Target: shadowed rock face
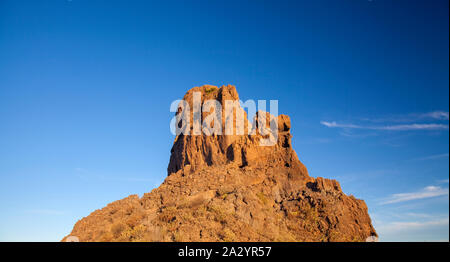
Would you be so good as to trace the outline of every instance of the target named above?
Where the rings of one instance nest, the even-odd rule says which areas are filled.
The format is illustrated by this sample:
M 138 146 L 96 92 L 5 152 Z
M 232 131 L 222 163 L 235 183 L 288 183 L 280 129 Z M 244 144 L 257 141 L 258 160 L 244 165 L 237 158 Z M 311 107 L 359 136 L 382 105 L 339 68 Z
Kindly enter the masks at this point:
M 244 135 L 178 135 L 173 144 L 168 170 L 168 176 L 160 186 L 140 198 L 135 195 L 116 201 L 78 221 L 70 235 L 79 237 L 80 241 L 365 241 L 367 237 L 378 235 L 372 225 L 365 202 L 344 194 L 337 180 L 310 177 L 305 166 L 301 163 L 291 145 L 290 120 L 287 115 L 272 116 L 264 112 L 258 112 L 255 118 L 264 117 L 277 123 L 278 135 L 276 142 L 273 146 L 260 146 L 259 141 L 265 137 L 257 132 L 252 135 L 247 135 L 247 128 L 255 128 L 244 120 Z M 193 92 L 201 92 L 201 101 L 215 99 L 223 106 L 226 100 L 238 101 L 239 97 L 234 86 L 203 86 L 190 89 L 183 98 L 192 107 Z M 234 129 L 242 125 L 233 118 Z M 201 119 L 207 116 L 210 112 L 201 112 Z M 239 105 L 234 112 L 245 111 Z M 225 115 L 222 115 L 222 127 L 225 127 Z M 193 117 L 191 111 L 190 127 L 192 131 Z

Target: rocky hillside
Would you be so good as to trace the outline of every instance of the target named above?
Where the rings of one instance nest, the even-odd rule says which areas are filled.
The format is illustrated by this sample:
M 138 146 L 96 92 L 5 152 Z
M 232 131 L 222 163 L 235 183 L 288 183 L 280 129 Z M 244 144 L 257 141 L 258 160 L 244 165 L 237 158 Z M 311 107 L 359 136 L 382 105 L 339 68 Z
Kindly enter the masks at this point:
M 70 236 L 76 236 L 82 241 L 365 241 L 368 237 L 377 235 L 372 225 L 365 202 L 343 193 L 338 182 L 334 180 L 310 177 L 305 166 L 301 163 L 291 145 L 290 120 L 286 115 L 275 116 L 262 112 L 258 112 L 253 123 L 257 123 L 257 117 L 266 117 L 267 121 L 277 121 L 278 136 L 274 146 L 259 146 L 260 140 L 266 138 L 257 132 L 251 135 L 178 135 L 172 147 L 167 179 L 160 186 L 140 198 L 135 195 L 116 201 L 80 220 L 75 225 Z M 191 104 L 194 92 L 201 92 L 201 100 L 215 99 L 223 105 L 225 100 L 240 100 L 234 86 L 203 86 L 190 89 L 183 98 Z M 245 130 L 255 127 L 245 121 L 243 125 Z M 235 128 L 242 124 L 233 119 Z M 239 107 L 234 110 L 245 114 L 244 110 Z M 201 112 L 203 118 L 210 112 Z M 189 121 L 191 130 L 193 121 Z

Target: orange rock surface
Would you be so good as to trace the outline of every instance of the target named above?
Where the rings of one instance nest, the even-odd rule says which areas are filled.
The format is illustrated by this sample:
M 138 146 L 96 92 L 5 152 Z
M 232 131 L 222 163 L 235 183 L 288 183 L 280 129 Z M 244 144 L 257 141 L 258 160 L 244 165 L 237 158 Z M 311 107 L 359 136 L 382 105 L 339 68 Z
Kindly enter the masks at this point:
M 264 115 L 268 120 L 276 118 L 278 126 L 278 137 L 274 146 L 260 146 L 259 141 L 264 137 L 257 132 L 252 135 L 247 135 L 248 128 L 253 128 L 248 122 L 244 121 L 245 134 L 223 135 L 179 135 L 175 138 L 168 167 L 168 176 L 160 186 L 140 198 L 135 195 L 116 201 L 78 221 L 69 235 L 76 236 L 82 241 L 365 241 L 369 236 L 378 236 L 372 225 L 365 202 L 343 193 L 338 181 L 321 178 L 311 178 L 292 147 L 290 130 L 291 124 L 287 115 L 271 116 L 267 113 L 258 112 L 255 119 Z M 217 87 L 208 85 L 190 89 L 183 98 L 192 106 L 192 98 L 195 91 L 201 92 L 201 100 L 215 99 L 224 106 L 226 100 L 240 100 L 234 86 Z M 233 117 L 234 128 L 241 124 Z M 210 112 L 201 112 L 202 120 Z M 223 129 L 226 120 L 224 114 L 222 119 Z M 193 122 L 191 117 L 190 126 L 192 131 Z M 245 113 L 239 106 L 235 111 L 241 110 Z

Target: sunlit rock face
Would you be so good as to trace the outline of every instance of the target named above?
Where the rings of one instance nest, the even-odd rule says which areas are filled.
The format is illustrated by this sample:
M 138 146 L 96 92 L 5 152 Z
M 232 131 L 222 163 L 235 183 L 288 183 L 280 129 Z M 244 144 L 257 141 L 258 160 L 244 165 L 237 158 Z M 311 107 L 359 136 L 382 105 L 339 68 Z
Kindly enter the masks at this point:
M 274 116 L 262 111 L 257 112 L 252 122 L 247 121 L 247 116 L 243 107 L 237 106 L 233 109 L 232 135 L 225 135 L 227 116 L 224 109 L 221 113 L 222 134 L 207 135 L 203 132 L 194 135 L 194 95 L 202 104 L 208 100 L 216 100 L 222 108 L 226 108 L 226 101 L 240 101 L 235 87 L 230 85 L 219 87 L 206 85 L 190 89 L 183 98 L 192 110 L 189 115 L 189 135 L 183 134 L 177 135 L 173 144 L 165 181 L 158 187 L 140 198 L 135 195 L 116 201 L 78 221 L 69 236 L 77 236 L 80 241 L 366 241 L 366 239 L 376 239 L 377 235 L 372 225 L 365 202 L 343 193 L 337 180 L 310 177 L 305 166 L 301 163 L 292 147 L 291 124 L 290 118 L 285 115 Z M 260 117 L 265 117 L 267 125 L 274 124 L 276 133 L 261 133 L 262 127 L 257 124 Z M 198 116 L 200 123 L 212 113 L 200 107 Z M 269 146 L 261 146 L 261 140 L 273 141 Z M 236 121 L 238 114 L 243 114 L 246 121 Z M 245 130 L 241 134 L 236 130 Z

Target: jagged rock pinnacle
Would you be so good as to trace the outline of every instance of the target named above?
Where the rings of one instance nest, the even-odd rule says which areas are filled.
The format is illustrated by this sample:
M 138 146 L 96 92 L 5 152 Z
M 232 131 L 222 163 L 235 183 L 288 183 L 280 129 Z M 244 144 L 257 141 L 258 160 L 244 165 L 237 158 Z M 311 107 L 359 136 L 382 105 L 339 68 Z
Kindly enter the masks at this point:
M 181 134 L 176 137 L 171 152 L 170 161 L 168 167 L 168 175 L 175 173 L 187 167 L 190 171 L 194 171 L 203 166 L 211 166 L 234 165 L 239 167 L 273 165 L 289 166 L 298 170 L 298 175 L 307 176 L 307 171 L 303 164 L 299 161 L 297 156 L 291 145 L 290 122 L 290 118 L 286 115 L 274 116 L 277 121 L 278 131 L 277 143 L 272 146 L 263 147 L 259 145 L 259 140 L 264 137 L 257 132 L 253 135 L 248 135 L 248 130 L 254 128 L 247 120 L 247 115 L 244 109 L 238 103 L 233 114 L 233 135 L 225 135 L 226 110 L 222 110 L 222 123 L 223 135 L 209 136 L 204 134 L 196 135 L 185 135 Z M 231 85 L 219 87 L 209 85 L 205 85 L 200 87 L 195 87 L 189 90 L 182 99 L 188 102 L 191 108 L 193 108 L 193 95 L 195 91 L 201 93 L 201 102 L 210 99 L 218 100 L 222 108 L 225 108 L 225 101 L 229 100 L 234 101 L 239 101 L 239 97 L 235 87 Z M 235 120 L 237 115 L 236 111 L 241 111 L 244 117 L 243 126 L 244 134 L 237 134 L 239 122 Z M 257 124 L 257 118 L 262 116 L 267 118 L 266 122 L 268 123 L 270 118 L 270 114 L 265 112 L 257 112 L 253 125 Z M 190 115 L 190 130 L 193 130 L 193 113 L 191 110 Z M 200 111 L 201 120 L 210 112 Z
M 77 222 L 69 236 L 76 236 L 81 241 L 309 241 L 363 241 L 375 239 L 377 235 L 372 225 L 365 202 L 343 193 L 339 183 L 335 180 L 310 177 L 305 167 L 299 160 L 292 147 L 290 130 L 291 126 L 289 117 L 285 115 L 273 116 L 264 112 L 258 112 L 255 119 L 266 116 L 266 120 L 276 120 L 278 135 L 274 144 L 270 146 L 260 146 L 259 141 L 265 137 L 259 133 L 227 135 L 177 135 L 173 144 L 168 170 L 168 175 L 162 184 L 140 198 L 136 194 L 111 203 Z M 222 105 L 228 100 L 238 101 L 239 97 L 234 86 L 203 86 L 193 88 L 186 93 L 184 100 L 191 104 L 194 92 L 200 92 L 201 102 L 212 98 Z M 252 127 L 246 120 L 243 127 L 247 130 Z M 190 119 L 189 129 L 193 129 L 193 114 Z M 233 129 L 241 125 L 233 119 Z M 201 112 L 201 118 L 207 117 L 208 112 Z M 244 110 L 239 106 L 235 110 Z

